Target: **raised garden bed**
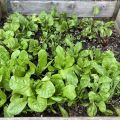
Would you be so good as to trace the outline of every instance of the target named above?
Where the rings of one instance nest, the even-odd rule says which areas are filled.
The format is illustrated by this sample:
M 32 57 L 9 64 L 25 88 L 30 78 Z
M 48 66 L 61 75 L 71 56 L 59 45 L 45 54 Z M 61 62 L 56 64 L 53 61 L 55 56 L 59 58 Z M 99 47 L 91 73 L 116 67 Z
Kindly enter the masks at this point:
M 56 12 L 54 9 L 49 15 L 42 11 L 40 15 L 22 16 L 21 14 L 15 13 L 9 16 L 0 30 L 0 75 L 1 75 L 0 79 L 1 83 L 0 90 L 1 97 L 0 101 L 1 111 L 0 117 L 11 117 L 15 116 L 20 117 L 58 117 L 62 116 L 66 117 L 69 116 L 73 117 L 84 116 L 116 116 L 120 115 L 120 45 L 120 36 L 115 27 L 115 22 L 105 18 L 103 19 L 81 18 L 79 19 L 75 16 L 68 18 L 69 14 L 62 13 L 62 14 Z M 111 19 L 115 11 L 107 12 L 107 9 L 115 8 L 116 3 L 112 5 L 109 1 L 110 8 L 106 7 L 106 12 L 102 13 L 99 9 L 104 10 L 100 2 L 101 7 L 96 7 L 95 12 L 93 8 L 95 5 L 90 8 L 89 17 L 95 16 L 98 17 L 105 17 L 106 13 Z M 24 14 L 34 13 L 34 6 L 31 11 L 25 6 L 29 3 L 25 1 L 20 2 L 12 1 L 10 5 L 17 4 L 12 7 L 14 11 L 22 12 Z M 81 15 L 78 11 L 77 16 L 82 17 L 89 14 L 85 12 Z M 75 10 L 76 6 L 72 5 L 74 1 L 68 2 Z M 55 4 L 61 9 L 62 9 L 60 4 L 56 2 Z M 40 3 L 38 1 L 32 2 L 33 3 Z M 61 4 L 65 3 L 69 6 L 66 2 L 60 3 Z M 42 8 L 38 7 L 37 11 Z M 64 10 L 69 13 L 68 9 Z M 78 5 L 78 1 L 74 4 Z M 120 21 L 118 17 L 116 21 Z M 118 117 L 113 119 L 119 119 Z

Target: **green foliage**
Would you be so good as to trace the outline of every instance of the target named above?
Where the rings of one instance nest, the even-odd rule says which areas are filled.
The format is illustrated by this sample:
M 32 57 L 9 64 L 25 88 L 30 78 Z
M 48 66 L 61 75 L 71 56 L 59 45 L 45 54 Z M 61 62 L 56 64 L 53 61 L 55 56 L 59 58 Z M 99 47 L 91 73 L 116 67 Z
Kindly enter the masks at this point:
M 94 6 L 93 9 L 93 15 L 95 16 L 99 14 L 100 12 L 100 7 L 98 6 Z
M 40 97 L 40 95 L 38 95 L 37 98 L 33 96 L 28 98 L 28 105 L 30 108 L 32 110 L 36 112 L 43 112 L 47 107 L 47 99 Z
M 95 116 L 97 112 L 97 108 L 95 104 L 93 103 L 91 104 L 90 105 L 87 110 L 88 115 L 91 117 Z
M 118 115 L 119 117 L 120 115 L 120 108 L 116 108 L 116 112 Z
M 12 89 L 14 93 L 16 93 L 26 96 L 32 96 L 33 94 L 31 87 L 30 78 L 28 76 L 22 77 L 20 77 L 12 76 L 9 83 L 10 88 Z
M 9 60 L 9 56 L 10 58 L 9 53 L 6 49 L 4 49 L 6 48 L 0 45 L 0 65 L 6 65 L 6 64 Z
M 67 85 L 67 86 L 63 88 L 63 96 L 69 99 L 70 100 L 74 100 L 76 97 L 75 86 L 73 85 Z
M 36 88 L 36 92 L 40 97 L 45 98 L 50 98 L 52 95 L 53 97 L 53 95 L 55 92 L 55 88 L 52 82 L 50 81 L 43 81 L 43 82 L 39 84 L 41 85 L 38 84 Z
M 98 39 L 99 41 L 99 37 L 103 42 L 105 38 L 106 39 L 112 35 L 112 30 L 110 29 L 114 26 L 114 22 L 112 21 L 106 22 L 98 20 L 94 20 L 91 18 L 84 18 L 80 21 L 81 27 L 82 25 L 81 30 L 82 28 L 81 35 L 80 34 L 81 38 L 86 38 L 90 40 L 94 40 Z
M 105 39 L 111 35 L 112 33 L 111 27 L 113 26 L 113 22 L 105 22 L 88 18 L 78 19 L 75 15 L 68 19 L 65 13 L 58 14 L 54 8 L 49 15 L 48 13 L 42 12 L 38 15 L 24 16 L 18 13 L 11 14 L 8 18 L 2 29 L 0 29 L 0 106 L 1 110 L 4 109 L 4 117 L 12 117 L 28 111 L 35 112 L 43 112 L 47 110 L 52 110 L 55 114 L 54 106 L 58 106 L 58 108 L 63 116 L 68 116 L 65 106 L 70 106 L 78 103 L 83 105 L 86 104 L 87 112 L 89 116 L 95 116 L 98 110 L 99 111 L 107 115 L 111 115 L 112 111 L 107 108 L 107 105 L 114 95 L 120 93 L 120 63 L 116 60 L 112 51 L 107 51 L 103 52 L 98 49 L 88 49 L 84 50 L 82 46 L 82 39 L 87 39 L 92 40 L 98 37 L 101 39 Z M 78 35 L 74 36 L 73 33 L 76 29 L 80 29 Z M 94 14 L 98 13 L 97 9 Z M 119 110 L 116 111 L 119 113 Z
M 15 98 L 11 100 L 11 102 L 8 106 L 6 111 L 7 113 L 8 114 L 13 115 L 17 115 L 21 113 L 25 107 L 27 103 L 27 98 L 23 97 L 25 98 L 21 98 L 18 96 L 16 97 Z
M 63 107 L 59 105 L 59 108 L 61 113 L 63 117 L 68 117 L 69 116 L 67 112 Z
M 46 68 L 47 64 L 47 52 L 46 51 L 41 49 L 38 53 L 38 60 L 37 73 L 39 74 Z
M 1 89 L 0 91 L 0 107 L 3 106 L 6 101 L 6 95 Z

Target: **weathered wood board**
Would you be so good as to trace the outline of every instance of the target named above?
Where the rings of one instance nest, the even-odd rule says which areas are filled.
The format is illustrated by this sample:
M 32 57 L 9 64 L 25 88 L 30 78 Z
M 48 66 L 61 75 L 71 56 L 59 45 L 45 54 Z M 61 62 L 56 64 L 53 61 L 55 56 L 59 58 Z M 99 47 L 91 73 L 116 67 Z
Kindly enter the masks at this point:
M 99 6 L 100 8 L 100 13 L 95 17 L 112 17 L 116 6 L 117 1 L 116 0 L 114 1 L 78 1 L 80 0 L 73 1 L 75 0 L 71 1 L 56 0 L 52 1 L 54 0 L 44 0 L 46 1 L 40 0 L 29 0 L 29 3 L 28 0 L 10 0 L 8 3 L 8 12 L 15 12 L 15 11 L 19 12 L 23 14 L 28 14 L 26 15 L 35 13 L 37 14 L 41 12 L 42 11 L 44 11 L 49 12 L 52 6 L 54 6 L 56 7 L 58 11 L 63 12 L 61 11 L 67 12 L 70 17 L 72 14 L 76 14 L 79 17 L 94 17 L 92 13 L 94 5 L 95 6 Z
M 1 5 L 0 7 L 0 19 L 1 21 L 2 14 L 1 9 Z
M 116 27 L 120 34 L 120 10 L 119 10 L 116 20 Z
M 0 0 L 0 18 L 2 18 L 6 17 L 7 13 L 7 7 L 6 2 L 7 4 L 6 0 Z
M 17 118 L 16 117 L 14 118 L 0 118 L 0 120 L 120 120 L 120 117 L 72 117 L 68 118 L 66 117 L 67 118 L 63 117 L 28 117 L 24 118 L 26 117 L 23 117 L 19 118 L 21 117 Z

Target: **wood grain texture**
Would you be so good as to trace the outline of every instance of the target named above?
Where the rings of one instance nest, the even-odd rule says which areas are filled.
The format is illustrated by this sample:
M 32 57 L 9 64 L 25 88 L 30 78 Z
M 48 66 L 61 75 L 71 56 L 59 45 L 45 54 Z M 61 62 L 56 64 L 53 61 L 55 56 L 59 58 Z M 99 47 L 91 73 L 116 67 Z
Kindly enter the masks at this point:
M 1 9 L 2 11 L 1 6 L 1 2 L 0 5 L 0 20 L 1 22 L 2 12 Z
M 68 13 L 68 16 L 72 16 L 70 15 L 75 14 L 79 17 L 94 17 L 92 14 L 93 8 L 95 6 L 99 6 L 101 10 L 100 9 L 100 14 L 95 17 L 111 17 L 112 17 L 115 7 L 117 1 L 116 0 L 114 1 L 77 1 L 79 0 L 75 1 L 70 1 L 54 0 L 55 1 L 51 0 L 47 0 L 43 1 L 39 0 L 30 0 L 29 2 L 25 0 L 11 0 L 10 2 L 9 0 L 8 8 L 9 12 L 13 11 L 14 12 L 16 11 L 26 15 L 35 13 L 38 14 L 42 11 L 44 11 L 49 12 L 52 6 L 55 6 L 59 12 L 63 12 L 63 11 Z
M 0 9 L 1 17 L 3 18 L 7 16 L 7 11 L 6 0 L 0 0 Z
M 119 26 L 120 28 L 120 9 L 119 11 L 116 19 Z
M 62 117 L 17 117 L 13 118 L 0 118 L 0 120 L 120 120 L 120 117 L 71 117 L 67 118 L 66 116 L 66 118 Z
M 119 11 L 120 7 L 120 0 L 117 0 L 114 12 L 112 18 L 114 20 L 115 20 Z
M 119 32 L 120 34 L 120 9 L 119 11 L 116 19 L 116 23 L 117 29 Z

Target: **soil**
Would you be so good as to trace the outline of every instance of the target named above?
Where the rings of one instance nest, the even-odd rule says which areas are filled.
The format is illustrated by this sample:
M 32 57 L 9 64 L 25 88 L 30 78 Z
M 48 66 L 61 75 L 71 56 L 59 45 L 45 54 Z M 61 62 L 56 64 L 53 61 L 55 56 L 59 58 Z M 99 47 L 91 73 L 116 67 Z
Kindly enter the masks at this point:
M 1 29 L 4 24 L 6 20 L 7 19 L 2 18 L 0 22 L 0 27 Z
M 115 54 L 118 61 L 120 61 L 120 33 L 119 35 L 116 29 L 113 30 L 113 35 L 111 36 L 109 41 L 108 48 L 106 48 L 112 50 Z
M 103 45 L 93 41 L 94 42 L 90 42 L 88 41 L 84 43 L 84 47 L 87 48 L 91 48 L 89 47 L 94 46 L 101 49 L 102 51 L 111 50 L 114 52 L 117 60 L 120 61 L 120 33 L 119 35 L 117 31 L 114 27 L 113 32 L 112 36 L 109 38 L 108 42 L 109 41 L 106 46 Z M 56 113 L 50 112 L 52 111 L 48 108 L 48 110 L 47 110 L 42 113 L 31 112 L 23 113 L 17 117 L 43 117 L 41 116 L 49 117 L 47 116 L 52 117 L 58 117 L 63 116 L 59 113 L 61 112 L 59 111 L 57 106 L 53 106 L 55 110 L 54 112 L 56 111 Z M 65 107 L 65 108 L 68 112 L 70 117 L 71 116 L 87 116 L 86 109 L 86 108 L 81 106 L 78 101 L 78 104 L 72 106 L 68 108 L 69 107 Z M 109 108 L 114 111 L 115 111 L 114 108 L 115 107 L 120 107 L 120 96 L 114 96 L 107 106 L 107 108 Z M 104 116 L 104 114 L 103 114 L 99 112 L 98 112 L 97 116 Z M 4 22 L 0 23 L 0 26 L 4 25 L 3 24 L 3 23 Z M 116 116 L 116 113 L 114 112 L 113 116 Z M 4 116 L 0 114 L 0 117 L 2 117 Z M 66 106 L 65 104 L 64 106 Z

